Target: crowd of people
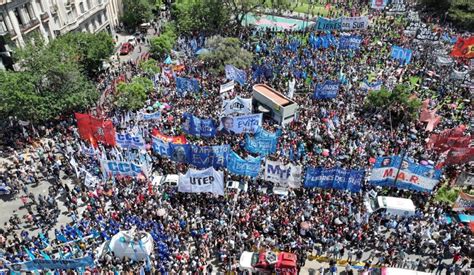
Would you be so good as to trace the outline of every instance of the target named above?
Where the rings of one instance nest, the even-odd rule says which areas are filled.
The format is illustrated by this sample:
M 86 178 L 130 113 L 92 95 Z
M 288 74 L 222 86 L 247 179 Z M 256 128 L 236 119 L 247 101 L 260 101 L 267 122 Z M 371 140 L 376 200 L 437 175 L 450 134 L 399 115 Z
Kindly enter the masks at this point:
M 174 185 L 151 185 L 152 177 L 186 172 L 191 165 L 171 161 L 152 152 L 151 145 L 145 150 L 124 150 L 100 145 L 97 149 L 81 139 L 73 116 L 66 116 L 60 121 L 36 128 L 11 122 L 17 131 L 12 133 L 5 154 L 11 156 L 5 169 L 0 172 L 0 180 L 23 202 L 28 214 L 20 217 L 15 213 L 0 231 L 1 267 L 38 258 L 64 259 L 93 256 L 96 264 L 85 269 L 91 272 L 196 274 L 239 270 L 238 259 L 243 251 L 273 250 L 293 252 L 298 255 L 298 268 L 302 268 L 308 256 L 320 255 L 335 259 L 347 259 L 349 264 L 364 261 L 368 265 L 401 267 L 415 270 L 454 274 L 472 274 L 474 238 L 468 227 L 446 221 L 445 214 L 450 213 L 450 205 L 435 201 L 432 193 L 371 186 L 365 179 L 360 193 L 328 189 L 289 189 L 287 196 L 268 193 L 273 184 L 264 180 L 233 175 L 224 169 L 226 182 L 248 183 L 248 191 L 226 190 L 226 195 L 180 193 Z M 336 41 L 342 34 L 312 30 L 276 31 L 270 29 L 244 28 L 238 34 L 243 47 L 254 54 L 252 65 L 247 71 L 247 83 L 228 93 L 224 98 L 251 98 L 252 84 L 263 83 L 288 94 L 288 82 L 295 81 L 296 91 L 292 97 L 300 107 L 295 121 L 283 128 L 276 153 L 267 158 L 306 166 L 363 169 L 369 174 L 375 157 L 404 154 L 418 161 L 425 160 L 440 161 L 437 152 L 425 149 L 429 133 L 425 131 L 426 124 L 402 115 L 407 111 L 400 105 L 399 117 L 391 119 L 366 106 L 367 91 L 360 88 L 360 82 L 379 82 L 392 89 L 397 82 L 409 85 L 413 96 L 421 100 L 430 99 L 430 104 L 444 118 L 435 128 L 435 132 L 465 124 L 469 135 L 472 111 L 469 88 L 448 77 L 453 69 L 461 70 L 472 69 L 467 59 L 455 59 L 452 66 L 438 66 L 434 50 L 450 52 L 453 43 L 441 39 L 435 43 L 423 43 L 407 36 L 402 32 L 409 23 L 405 16 L 394 16 L 368 9 L 370 24 L 366 30 L 352 31 L 364 39 L 359 50 L 337 50 L 336 44 L 314 45 L 309 38 L 324 36 Z M 183 54 L 170 56 L 186 69 L 158 79 L 144 72 L 132 61 L 114 65 L 98 78 L 102 109 L 95 110 L 113 121 L 117 132 L 134 131 L 151 144 L 151 132 L 155 129 L 168 136 L 182 135 L 183 113 L 219 121 L 222 99 L 218 88 L 226 81 L 224 72 L 217 76 L 206 71 L 194 53 L 196 48 L 204 47 L 206 37 L 179 37 L 175 50 Z M 152 77 L 156 85 L 143 109 L 149 112 L 161 111 L 160 120 L 134 120 L 135 115 L 112 108 L 113 86 L 118 77 L 130 80 L 134 76 Z M 151 233 L 156 247 L 148 260 L 120 259 L 111 252 L 99 252 L 98 247 L 119 232 L 133 228 Z M 153 164 L 150 177 L 102 177 L 99 160 L 105 156 L 112 159 L 131 153 Z M 416 215 L 407 218 L 381 213 L 369 214 L 364 203 L 370 192 L 412 199 L 417 209 Z M 230 145 L 233 151 L 244 157 L 250 154 L 243 147 L 244 134 L 228 134 L 205 139 L 187 135 L 187 142 L 198 145 Z M 329 79 L 343 82 L 335 99 L 321 100 L 312 98 L 315 85 Z M 175 76 L 199 78 L 203 92 L 177 96 Z M 390 57 L 390 49 L 394 44 L 415 50 L 410 64 L 404 65 Z M 446 168 L 440 183 L 449 183 L 462 171 L 470 169 L 469 163 Z M 451 37 L 460 34 L 433 18 L 423 18 L 426 23 Z M 30 193 L 29 189 L 45 181 L 51 184 L 47 195 Z M 67 208 L 70 222 L 59 226 L 60 204 Z M 359 6 L 346 7 L 342 5 L 333 7 L 353 16 L 358 15 Z M 264 118 L 263 128 L 272 132 L 280 128 L 272 119 Z M 165 104 L 171 108 L 160 108 L 156 103 Z M 172 66 L 159 62 L 163 69 Z M 94 180 L 83 180 L 90 175 Z

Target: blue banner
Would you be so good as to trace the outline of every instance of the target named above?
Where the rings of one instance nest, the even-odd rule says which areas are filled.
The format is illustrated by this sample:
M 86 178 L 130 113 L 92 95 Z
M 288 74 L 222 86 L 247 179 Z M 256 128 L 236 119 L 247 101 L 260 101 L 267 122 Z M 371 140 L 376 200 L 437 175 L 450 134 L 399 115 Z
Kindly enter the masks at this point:
M 362 180 L 363 182 L 365 174 L 364 170 L 346 170 L 341 168 L 337 168 L 327 169 L 321 168 L 307 167 L 304 183 L 304 188 L 314 188 L 316 187 L 326 189 L 330 188 L 334 189 L 343 190 L 347 190 L 351 192 L 359 192 L 361 188 Z
M 317 99 L 329 99 L 334 98 L 337 96 L 340 84 L 338 81 L 335 81 L 327 80 L 322 84 L 317 84 L 315 89 L 314 96 Z
M 48 270 L 46 269 L 53 270 L 70 270 L 94 266 L 94 259 L 90 256 L 74 259 L 55 260 L 35 259 L 31 261 L 19 263 L 15 263 L 10 266 L 11 269 L 18 272 L 21 271 Z
M 246 73 L 244 70 L 240 70 L 235 67 L 232 65 L 226 65 L 225 68 L 226 79 L 233 80 L 237 82 L 242 86 L 246 83 L 247 78 Z
M 143 120 L 152 120 L 159 119 L 161 116 L 161 114 L 158 110 L 157 112 L 151 113 L 141 113 L 141 116 Z
M 153 138 L 152 146 L 154 152 L 159 155 L 170 159 L 176 162 L 191 164 L 199 168 L 207 168 L 211 166 L 215 168 L 226 167 L 231 145 L 205 146 L 201 146 L 186 144 L 176 144 L 167 142 L 158 138 Z
M 352 35 L 348 36 L 341 36 L 339 40 L 339 49 L 344 50 L 342 49 L 356 50 L 360 48 L 360 45 L 363 40 L 361 36 L 355 35 Z
M 181 163 L 190 163 L 192 156 L 191 144 L 179 144 L 169 143 L 169 149 L 170 159 L 173 161 Z
M 217 169 L 218 168 L 227 166 L 227 162 L 230 150 L 230 145 L 210 146 L 201 146 L 191 145 L 191 158 L 190 163 L 200 169 L 205 168 L 213 167 Z
M 259 127 L 255 133 L 253 138 L 246 134 L 245 141 L 245 148 L 248 152 L 265 156 L 274 153 L 276 150 L 278 139 L 281 133 L 280 131 L 273 133 L 266 131 L 263 128 Z
M 404 65 L 409 64 L 412 56 L 412 50 L 405 48 L 404 48 L 397 46 L 392 46 L 391 53 L 391 58 L 397 60 L 398 60 Z
M 188 78 L 176 77 L 176 90 L 178 94 L 178 95 L 182 97 L 186 95 L 187 92 L 196 92 L 200 90 L 200 88 L 198 80 L 193 78 L 191 79 Z
M 100 160 L 102 169 L 102 171 L 106 177 L 110 174 L 114 175 L 129 176 L 136 176 L 141 173 L 145 174 L 145 173 L 142 166 L 131 162 L 118 161 L 101 159 L 103 160 Z
M 408 159 L 403 159 L 399 156 L 390 156 L 388 157 L 378 157 L 374 165 L 369 182 L 374 185 L 396 187 L 402 189 L 406 189 L 420 191 L 431 191 L 439 181 L 442 171 L 429 166 L 419 165 Z
M 140 136 L 127 133 L 128 134 L 121 134 L 117 133 L 116 136 L 116 142 L 118 146 L 124 148 L 128 148 L 141 149 L 145 147 L 145 143 L 144 139 Z
M 216 126 L 214 120 L 210 119 L 201 119 L 192 115 L 193 114 L 185 113 L 183 115 L 183 123 L 182 127 L 185 133 L 191 135 L 202 137 L 214 137 L 216 134 Z
M 245 160 L 238 155 L 232 151 L 229 156 L 227 168 L 229 171 L 231 173 L 242 176 L 256 177 L 258 176 L 261 164 L 261 158 L 259 157 L 255 158 L 250 156 Z
M 342 26 L 342 19 L 340 18 L 334 19 L 330 19 L 322 17 L 318 17 L 318 18 L 315 25 L 316 30 L 325 31 L 340 30 Z

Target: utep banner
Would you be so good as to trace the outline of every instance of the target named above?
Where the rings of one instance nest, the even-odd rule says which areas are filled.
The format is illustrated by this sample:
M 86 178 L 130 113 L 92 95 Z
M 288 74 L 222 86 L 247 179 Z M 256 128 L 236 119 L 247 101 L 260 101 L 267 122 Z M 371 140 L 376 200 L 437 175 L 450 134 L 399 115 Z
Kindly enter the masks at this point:
M 350 30 L 363 29 L 367 29 L 368 25 L 368 17 L 366 16 L 361 16 L 357 17 L 342 17 L 341 20 L 341 30 Z
M 127 133 L 125 134 L 118 134 L 117 132 L 116 137 L 116 141 L 118 146 L 124 148 L 128 148 L 141 149 L 145 147 L 145 143 L 144 139 L 140 136 Z
M 224 195 L 224 180 L 223 173 L 218 171 L 216 171 L 213 167 L 203 170 L 189 169 L 185 175 L 181 174 L 179 175 L 178 192 L 193 193 L 211 193 L 219 195 Z
M 90 256 L 74 259 L 55 260 L 35 259 L 31 261 L 19 263 L 15 263 L 8 267 L 13 271 L 19 272 L 20 271 L 50 270 L 70 270 L 94 266 L 94 259 Z
M 412 50 L 404 48 L 397 46 L 393 46 L 391 52 L 391 58 L 397 60 L 399 60 L 402 64 L 406 65 L 409 64 L 412 56 Z
M 262 126 L 262 114 L 260 113 L 258 114 L 254 114 L 239 116 L 227 116 L 221 117 L 218 132 L 219 135 L 224 135 L 246 133 L 254 133 L 258 127 Z
M 214 120 L 210 119 L 201 119 L 192 115 L 188 113 L 183 113 L 183 119 L 184 121 L 182 127 L 185 133 L 191 135 L 202 137 L 214 137 L 216 134 L 216 126 Z
M 222 110 L 222 114 L 226 116 L 243 115 L 251 114 L 252 112 L 252 99 L 246 99 L 238 96 L 231 100 L 224 100 L 223 103 Z
M 248 152 L 264 156 L 272 154 L 276 151 L 277 147 L 278 139 L 281 132 L 271 133 L 267 131 L 260 127 L 259 127 L 255 133 L 254 138 L 252 138 L 248 135 L 246 136 L 245 141 L 245 148 Z
M 340 84 L 338 81 L 335 81 L 327 80 L 322 84 L 317 84 L 315 89 L 314 96 L 317 99 L 331 99 L 337 97 L 338 92 Z
M 261 159 L 260 157 L 255 158 L 250 156 L 246 159 L 242 159 L 239 155 L 232 151 L 229 156 L 227 164 L 227 168 L 229 171 L 231 173 L 242 176 L 257 177 L 259 173 L 260 169 Z
M 184 78 L 180 77 L 176 77 L 176 90 L 179 96 L 185 96 L 187 92 L 196 92 L 200 90 L 200 88 L 198 80 L 193 78 L 193 79 Z
M 226 79 L 233 80 L 237 82 L 242 86 L 246 83 L 247 78 L 246 73 L 244 70 L 240 70 L 235 67 L 232 65 L 226 65 L 225 68 Z
M 387 6 L 388 2 L 388 0 L 372 0 L 371 3 L 371 7 L 374 9 L 383 9 Z
M 100 160 L 102 171 L 106 177 L 109 174 L 115 175 L 126 176 L 136 176 L 142 173 L 145 174 L 145 171 L 144 171 L 142 166 L 129 162 L 120 161 L 108 160 L 104 159 Z
M 338 44 L 339 49 L 347 49 L 356 50 L 360 48 L 360 45 L 362 41 L 363 40 L 361 36 L 355 35 L 344 35 L 346 36 L 341 36 L 339 40 L 339 46 Z
M 264 179 L 271 182 L 275 183 L 279 187 L 285 187 L 298 188 L 301 186 L 302 172 L 302 167 L 294 165 L 290 163 L 285 165 L 282 162 L 266 160 L 265 164 Z
M 401 157 L 397 156 L 393 156 L 389 157 L 378 157 L 374 166 L 369 182 L 374 185 L 385 186 L 391 186 L 403 189 L 407 189 L 421 191 L 431 191 L 439 181 L 441 174 L 441 170 L 439 170 L 426 166 L 419 165 L 411 161 L 406 159 L 402 161 Z M 395 186 L 395 179 L 399 167 L 401 167 L 400 171 L 398 174 L 398 179 Z
M 364 170 L 347 170 L 339 168 L 327 169 L 321 168 L 307 167 L 306 174 L 304 182 L 304 187 L 307 188 L 329 188 L 341 190 L 347 190 L 351 192 L 359 192 L 361 189 L 361 184 L 364 179 L 365 174 Z

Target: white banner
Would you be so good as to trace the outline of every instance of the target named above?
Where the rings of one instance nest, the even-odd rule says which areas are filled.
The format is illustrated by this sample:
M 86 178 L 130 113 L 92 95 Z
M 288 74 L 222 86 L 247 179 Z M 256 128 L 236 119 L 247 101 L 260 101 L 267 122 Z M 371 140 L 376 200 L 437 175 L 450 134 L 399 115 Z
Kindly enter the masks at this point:
M 443 57 L 444 56 L 437 56 L 436 61 L 436 63 L 440 66 L 448 66 L 452 64 L 453 63 L 453 59 L 451 57 L 447 56 Z
M 301 186 L 302 174 L 302 167 L 291 164 L 292 163 L 285 165 L 278 161 L 274 161 L 266 160 L 265 164 L 264 179 L 277 184 L 277 186 L 284 187 L 298 188 Z
M 143 138 L 141 136 L 128 133 L 124 134 L 116 133 L 116 141 L 118 146 L 122 148 L 131 148 L 140 149 L 145 148 L 145 142 Z
M 224 195 L 224 181 L 223 172 L 217 171 L 212 167 L 202 170 L 189 169 L 187 173 L 179 175 L 178 192 L 193 193 L 213 193 L 219 195 Z
M 223 103 L 222 110 L 222 114 L 228 116 L 228 115 L 232 116 L 237 115 L 244 115 L 251 114 L 252 112 L 252 99 L 246 99 L 238 96 L 231 100 L 224 100 Z
M 358 17 L 342 17 L 341 24 L 341 29 L 344 30 L 366 29 L 367 29 L 368 25 L 368 17 L 366 16 L 360 16 Z
M 238 116 L 224 116 L 220 118 L 220 124 L 218 130 L 218 135 L 224 135 L 246 133 L 254 133 L 258 127 L 258 126 L 262 126 L 262 119 L 263 117 L 261 113 L 257 114 L 254 114 Z
M 220 85 L 220 94 L 225 93 L 228 91 L 233 90 L 235 86 L 235 84 L 234 80 L 230 81 L 230 82 Z
M 453 69 L 451 76 L 452 79 L 459 80 L 464 80 L 468 73 L 468 71 L 458 71 L 455 69 Z
M 111 160 L 101 159 L 100 161 L 101 165 L 102 172 L 103 172 L 105 177 L 108 177 L 109 174 L 115 175 L 128 176 L 136 176 L 142 173 L 146 176 L 146 167 L 132 163 L 132 162 L 117 161 Z

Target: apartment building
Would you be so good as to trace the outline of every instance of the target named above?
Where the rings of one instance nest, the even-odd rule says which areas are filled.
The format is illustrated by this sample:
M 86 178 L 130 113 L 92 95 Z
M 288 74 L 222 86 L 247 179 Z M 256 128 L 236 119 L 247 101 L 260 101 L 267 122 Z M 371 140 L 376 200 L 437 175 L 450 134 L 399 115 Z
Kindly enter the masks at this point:
M 0 69 L 11 66 L 10 53 L 13 46 L 22 47 L 32 37 L 39 35 L 47 42 L 57 36 L 73 31 L 81 31 L 94 33 L 102 31 L 107 31 L 111 33 L 115 27 L 119 24 L 119 17 L 122 12 L 122 5 L 121 0 L 0 0 Z

